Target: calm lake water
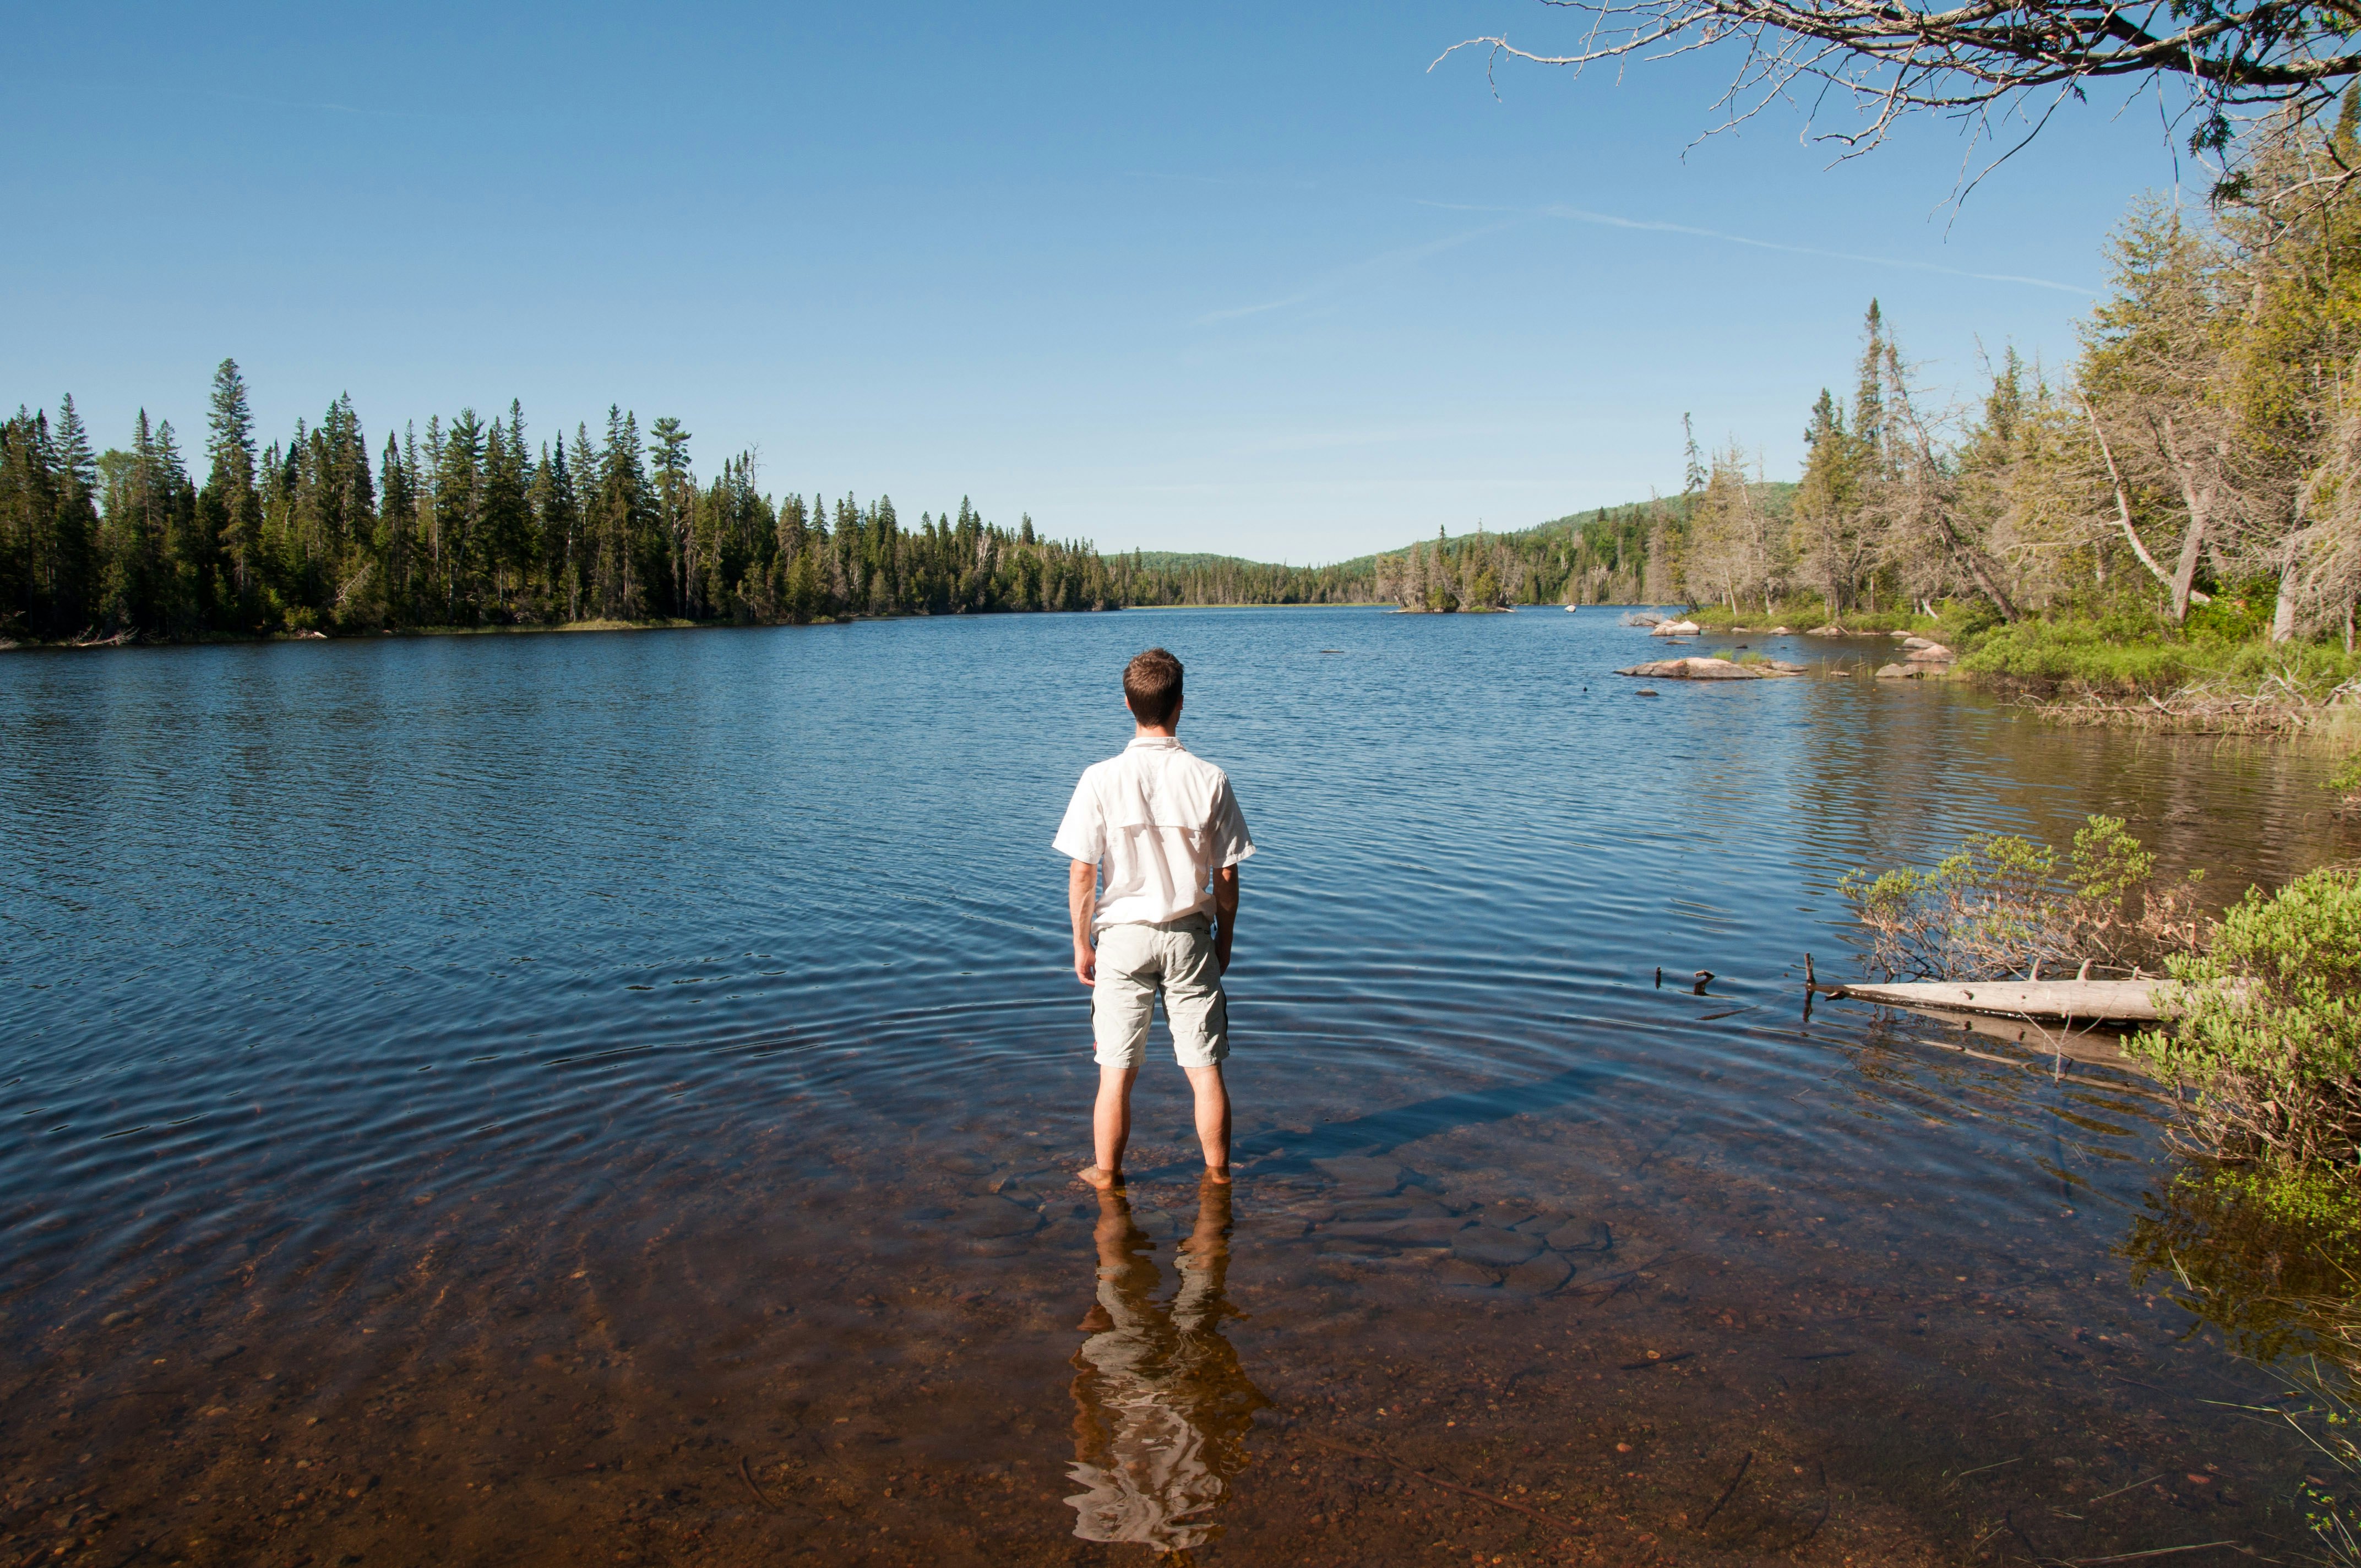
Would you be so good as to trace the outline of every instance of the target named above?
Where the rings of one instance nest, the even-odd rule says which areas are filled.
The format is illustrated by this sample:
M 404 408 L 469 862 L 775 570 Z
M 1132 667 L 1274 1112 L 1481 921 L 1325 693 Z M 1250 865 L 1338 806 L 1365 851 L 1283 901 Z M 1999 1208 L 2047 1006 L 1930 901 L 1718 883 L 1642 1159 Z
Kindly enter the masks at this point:
M 2235 1409 L 2272 1391 L 2121 1251 L 2174 1172 L 2145 1081 L 2110 1066 L 1844 1004 L 1801 1014 L 1802 962 L 1855 974 L 1839 875 L 1930 856 L 1978 828 L 2066 833 L 2103 809 L 2228 894 L 2349 852 L 2312 757 L 2278 748 L 2048 729 L 1964 688 L 1842 678 L 1638 687 L 1610 673 L 1653 646 L 1609 610 L 1448 618 L 1285 609 L 916 620 L 767 630 L 408 640 L 10 657 L 0 663 L 0 1047 L 10 1135 L 0 1146 L 0 1545 L 8 1563 L 1117 1563 L 1771 1562 L 1906 1563 L 2093 1557 L 2221 1541 L 2283 1560 L 2301 1545 L 2300 1445 Z M 1050 837 L 1080 769 L 1125 742 L 1121 662 L 1160 641 L 1190 666 L 1184 741 L 1231 771 L 1255 837 L 1230 983 L 1240 1174 L 1234 1196 L 1199 1192 L 1184 1081 L 1155 1034 L 1125 1204 L 1077 1187 L 1093 1070 Z M 1737 637 L 1759 650 L 1850 664 L 1883 646 Z

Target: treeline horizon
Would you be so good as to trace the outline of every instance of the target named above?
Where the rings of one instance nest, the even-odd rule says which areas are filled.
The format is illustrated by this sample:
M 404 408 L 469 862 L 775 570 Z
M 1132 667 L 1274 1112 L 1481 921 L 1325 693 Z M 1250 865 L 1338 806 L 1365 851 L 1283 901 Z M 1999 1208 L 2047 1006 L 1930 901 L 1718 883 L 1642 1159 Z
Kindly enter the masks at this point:
M 1287 568 L 1154 570 L 1082 542 L 1042 538 L 1026 515 L 1014 529 L 986 521 L 968 501 L 905 527 L 890 498 L 763 493 L 749 453 L 725 459 L 709 481 L 698 482 L 680 422 L 658 417 L 642 437 L 636 414 L 611 404 L 604 426 L 534 442 L 518 403 L 489 421 L 469 409 L 388 433 L 374 449 L 348 395 L 280 442 L 258 447 L 247 387 L 235 361 L 225 360 L 214 378 L 200 484 L 170 424 L 137 416 L 128 446 L 98 451 L 70 395 L 55 414 L 22 407 L 0 426 L 0 638 L 42 641 L 201 641 L 206 638 L 618 622 L 791 623 L 862 616 L 1112 609 L 1130 605 L 1259 602 L 1291 591 Z
M 1312 567 L 1165 552 L 1103 554 L 1091 543 L 1042 538 L 1026 515 L 1014 529 L 986 521 L 969 501 L 906 528 L 890 499 L 761 491 L 751 453 L 731 457 L 700 483 L 679 421 L 658 417 L 642 435 L 636 413 L 610 404 L 604 425 L 535 440 L 518 402 L 490 420 L 467 408 L 370 439 L 348 394 L 280 441 L 259 444 L 243 372 L 225 359 L 212 386 L 199 482 L 171 424 L 137 414 L 126 446 L 98 450 L 70 394 L 52 415 L 22 406 L 0 426 L 0 639 L 58 642 L 155 641 L 616 622 L 791 623 L 868 616 L 1103 609 L 1195 605 L 1367 604 L 1398 597 L 1384 554 Z M 1664 531 L 1665 508 L 1651 502 L 1511 533 L 1411 549 L 1438 609 L 1641 589 L 1642 545 Z

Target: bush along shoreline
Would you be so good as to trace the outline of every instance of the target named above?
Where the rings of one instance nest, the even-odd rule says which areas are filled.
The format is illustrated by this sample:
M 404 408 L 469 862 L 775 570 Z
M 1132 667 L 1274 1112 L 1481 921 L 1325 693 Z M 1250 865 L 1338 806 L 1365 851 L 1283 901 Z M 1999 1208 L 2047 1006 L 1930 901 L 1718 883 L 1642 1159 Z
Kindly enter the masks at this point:
M 1707 631 L 1759 633 L 1780 627 L 1793 633 L 1864 637 L 1904 633 L 1941 644 L 1958 655 L 1945 674 L 2015 699 L 2041 718 L 2066 723 L 2135 728 L 2178 733 L 2301 734 L 2337 729 L 2361 709 L 2361 659 L 2333 641 L 2273 641 L 2257 631 L 2269 620 L 2268 584 L 2257 608 L 2233 601 L 2195 609 L 2186 626 L 2147 613 L 2000 622 L 1979 603 L 1946 599 L 1920 610 L 1893 610 L 1831 619 L 1824 600 L 1809 597 L 1733 613 L 1726 605 L 1692 608 L 1686 616 Z
M 2361 1565 L 2361 1519 L 2342 1495 L 2361 1486 L 2361 869 L 2358 865 L 2324 866 L 2268 893 L 2254 886 L 2215 916 L 2202 912 L 2198 872 L 2169 878 L 2121 820 L 2093 815 L 2064 850 L 2013 834 L 1973 837 L 1933 867 L 1850 872 L 1840 886 L 1870 936 L 1865 964 L 1888 979 L 1993 980 L 2103 967 L 2149 978 L 2164 1024 L 2124 1038 L 2125 1056 L 2167 1088 L 2173 1118 L 2169 1136 L 2183 1156 L 2120 1245 L 2135 1288 L 2158 1289 L 2223 1332 L 2228 1348 L 2263 1368 L 2290 1397 L 2264 1414 L 2287 1425 L 2345 1486 L 2309 1480 L 2297 1503 L 2330 1562 Z
M 2277 1180 L 2331 1183 L 2361 1193 L 2361 865 L 2324 866 L 2268 894 L 2254 886 L 2215 916 L 2202 910 L 2202 872 L 2169 878 L 2121 819 L 2092 815 L 2064 850 L 2015 835 L 1976 835 L 1931 868 L 1851 872 L 1839 885 L 1871 938 L 1864 962 L 1886 980 L 1993 981 L 2100 970 L 2149 979 L 2164 1027 L 2138 1032 L 2124 1041 L 2126 1054 L 2179 1091 L 2178 1137 L 2192 1153 Z

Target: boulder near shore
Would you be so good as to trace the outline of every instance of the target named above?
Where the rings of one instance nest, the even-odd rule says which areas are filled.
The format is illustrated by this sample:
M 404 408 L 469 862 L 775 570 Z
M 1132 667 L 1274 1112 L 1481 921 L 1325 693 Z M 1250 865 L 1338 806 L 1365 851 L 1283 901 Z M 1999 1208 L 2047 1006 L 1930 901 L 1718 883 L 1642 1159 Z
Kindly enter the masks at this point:
M 1767 678 L 1804 673 L 1802 666 L 1771 663 L 1756 665 L 1742 665 L 1728 660 L 1708 657 L 1691 657 L 1680 659 L 1649 662 L 1616 671 L 1620 674 L 1643 678 L 1704 680 L 1748 680 Z

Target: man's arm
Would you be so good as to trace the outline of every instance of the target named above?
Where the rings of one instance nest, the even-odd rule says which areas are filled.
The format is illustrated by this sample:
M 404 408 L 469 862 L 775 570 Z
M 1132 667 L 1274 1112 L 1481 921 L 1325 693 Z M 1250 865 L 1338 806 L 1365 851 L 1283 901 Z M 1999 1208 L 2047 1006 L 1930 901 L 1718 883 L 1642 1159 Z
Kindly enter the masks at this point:
M 1238 867 L 1234 864 L 1216 870 L 1213 879 L 1213 891 L 1218 920 L 1215 939 L 1217 963 L 1224 973 L 1230 965 L 1240 886 Z
M 1096 905 L 1098 868 L 1094 863 L 1073 859 L 1070 863 L 1069 907 L 1074 946 L 1073 967 L 1082 985 L 1094 985 L 1095 958 L 1091 938 Z

